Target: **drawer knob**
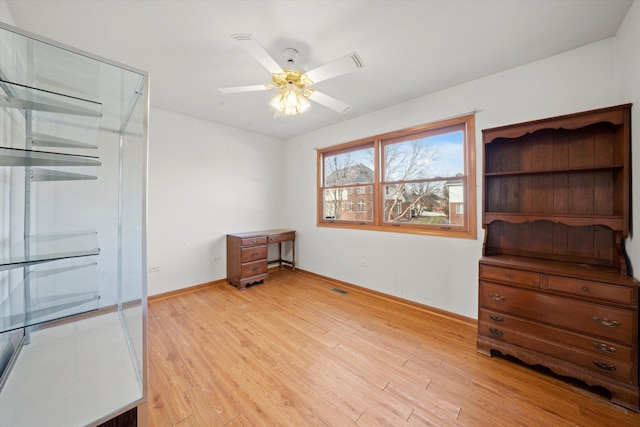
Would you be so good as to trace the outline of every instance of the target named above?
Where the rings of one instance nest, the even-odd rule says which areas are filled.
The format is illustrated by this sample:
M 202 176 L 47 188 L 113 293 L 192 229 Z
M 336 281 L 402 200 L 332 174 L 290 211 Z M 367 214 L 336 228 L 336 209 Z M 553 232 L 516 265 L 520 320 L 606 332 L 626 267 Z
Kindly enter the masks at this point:
M 582 289 L 584 292 L 588 292 L 590 291 L 589 287 L 585 286 L 583 286 Z
M 509 273 L 505 273 L 505 277 L 508 279 L 513 279 L 513 278 L 512 274 Z
M 489 332 L 493 335 L 498 336 L 503 336 L 503 332 L 494 328 L 489 328 Z
M 604 370 L 613 371 L 616 369 L 614 365 L 611 365 L 601 361 L 593 360 L 592 363 L 596 366 Z
M 257 252 L 255 252 L 250 255 L 255 256 L 256 256 L 260 253 Z
M 506 297 L 502 295 L 496 294 L 489 294 L 489 298 L 498 301 L 505 301 L 506 299 Z
M 258 240 L 254 239 L 253 238 L 252 243 L 257 243 L 257 241 Z
M 610 320 L 606 317 L 602 319 L 594 315 L 593 320 L 603 326 L 610 327 L 618 327 L 620 324 L 620 322 L 614 320 Z
M 255 271 L 259 269 L 259 267 L 258 266 L 254 266 L 253 268 L 252 266 L 252 271 Z
M 501 317 L 496 315 L 489 315 L 490 319 L 496 322 L 503 322 L 504 320 L 505 319 Z
M 603 343 L 593 343 L 593 346 L 598 350 L 607 353 L 614 353 L 616 352 L 616 348 L 611 346 L 609 346 Z

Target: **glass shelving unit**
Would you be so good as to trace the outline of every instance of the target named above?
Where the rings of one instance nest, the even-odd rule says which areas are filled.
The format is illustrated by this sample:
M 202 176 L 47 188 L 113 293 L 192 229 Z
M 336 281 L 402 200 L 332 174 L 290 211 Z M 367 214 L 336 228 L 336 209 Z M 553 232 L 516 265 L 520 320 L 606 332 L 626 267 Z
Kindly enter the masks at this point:
M 148 74 L 54 42 L 0 23 L 0 409 L 0 425 L 98 425 L 128 411 L 136 411 L 143 420 L 146 398 L 146 173 L 148 106 Z

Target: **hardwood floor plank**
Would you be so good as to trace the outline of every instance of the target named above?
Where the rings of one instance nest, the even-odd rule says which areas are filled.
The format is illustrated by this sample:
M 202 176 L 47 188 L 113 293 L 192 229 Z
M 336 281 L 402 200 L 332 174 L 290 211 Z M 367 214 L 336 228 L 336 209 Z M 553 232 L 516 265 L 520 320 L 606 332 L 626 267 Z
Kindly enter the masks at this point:
M 489 425 L 495 426 L 590 425 L 623 427 L 640 425 L 640 415 L 614 405 L 593 390 L 500 357 L 491 358 L 476 352 L 476 328 L 473 322 L 387 297 L 301 271 L 284 270 L 270 273 L 270 282 L 249 287 L 244 291 L 220 283 L 150 301 L 148 329 L 149 402 L 148 419 L 151 426 L 368 426 L 373 425 L 466 426 Z M 333 287 L 347 290 L 346 295 L 333 292 Z

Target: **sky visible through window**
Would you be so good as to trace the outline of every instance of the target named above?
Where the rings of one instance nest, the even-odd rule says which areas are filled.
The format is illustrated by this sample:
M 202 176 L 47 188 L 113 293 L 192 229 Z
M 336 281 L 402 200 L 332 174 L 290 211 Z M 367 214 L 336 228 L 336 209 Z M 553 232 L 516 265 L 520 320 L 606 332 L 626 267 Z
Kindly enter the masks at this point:
M 464 174 L 464 132 L 460 130 L 397 143 L 387 144 L 385 148 L 385 152 L 387 181 L 394 181 L 406 179 L 423 179 L 443 177 L 453 177 Z M 367 148 L 325 157 L 325 179 L 337 171 L 343 170 L 361 164 L 374 171 L 373 159 L 374 148 Z M 329 183 L 331 185 L 351 183 L 342 181 Z

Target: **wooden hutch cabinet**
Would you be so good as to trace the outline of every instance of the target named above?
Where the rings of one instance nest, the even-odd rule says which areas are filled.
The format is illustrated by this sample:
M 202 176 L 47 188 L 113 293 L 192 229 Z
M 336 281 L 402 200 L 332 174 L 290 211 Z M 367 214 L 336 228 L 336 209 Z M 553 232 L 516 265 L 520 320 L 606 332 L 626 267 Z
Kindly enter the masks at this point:
M 492 349 L 516 357 L 527 363 L 546 366 L 558 374 L 579 379 L 590 385 L 603 387 L 611 391 L 612 401 L 635 411 L 639 411 L 638 360 L 638 283 L 631 275 L 623 243 L 629 232 L 631 104 L 483 130 L 484 153 L 483 218 L 484 238 L 483 255 L 479 263 L 479 317 L 477 351 L 490 356 Z

